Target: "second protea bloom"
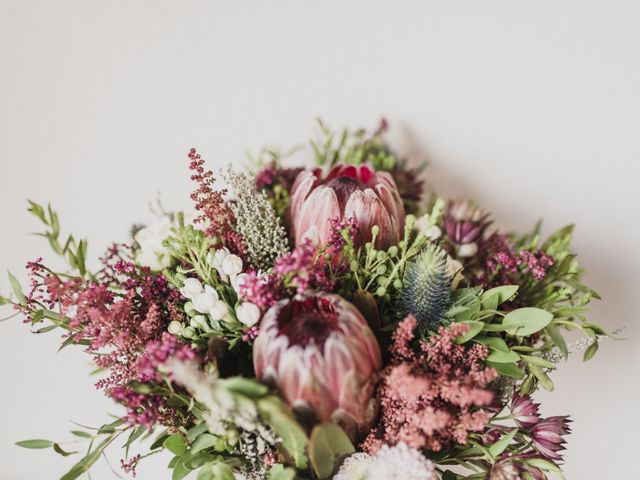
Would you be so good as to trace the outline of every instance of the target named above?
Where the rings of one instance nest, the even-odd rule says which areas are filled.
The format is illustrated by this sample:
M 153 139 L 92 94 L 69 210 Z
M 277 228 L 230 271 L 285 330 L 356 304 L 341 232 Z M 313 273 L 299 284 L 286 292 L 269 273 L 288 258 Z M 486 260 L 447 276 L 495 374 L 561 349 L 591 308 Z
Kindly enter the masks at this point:
M 253 351 L 255 372 L 258 379 L 275 385 L 285 399 L 293 408 L 302 413 L 312 413 L 319 421 L 337 421 L 351 434 L 369 425 L 375 414 L 375 402 L 373 398 L 373 384 L 375 373 L 381 368 L 381 353 L 376 338 L 361 314 L 353 305 L 337 295 L 316 293 L 280 301 L 265 313 Z
M 289 225 L 296 244 L 300 244 L 305 238 L 310 238 L 315 245 L 322 245 L 328 242 L 332 233 L 331 220 L 353 218 L 358 226 L 357 244 L 362 245 L 372 239 L 371 229 L 376 224 L 380 230 L 376 240 L 376 248 L 385 249 L 399 242 L 403 234 L 405 217 L 404 207 L 392 176 L 387 172 L 374 170 L 368 165 L 349 165 L 339 164 L 332 169 L 325 178 L 322 178 L 320 169 L 306 170 L 300 173 L 292 187 L 289 211 Z

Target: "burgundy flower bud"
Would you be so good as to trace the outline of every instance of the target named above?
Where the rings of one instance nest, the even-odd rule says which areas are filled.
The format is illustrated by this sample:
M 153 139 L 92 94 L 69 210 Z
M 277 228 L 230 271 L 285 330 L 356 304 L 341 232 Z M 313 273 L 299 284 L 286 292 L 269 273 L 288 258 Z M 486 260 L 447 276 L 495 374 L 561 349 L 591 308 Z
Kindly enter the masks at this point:
M 376 248 L 385 249 L 398 243 L 403 235 L 405 216 L 403 204 L 391 175 L 387 172 L 375 171 L 367 165 L 351 165 L 339 164 L 333 168 L 325 178 L 321 177 L 320 169 L 306 170 L 299 174 L 291 190 L 288 221 L 291 232 L 296 244 L 300 244 L 305 238 L 310 238 L 315 245 L 325 245 L 329 240 L 332 233 L 331 221 L 337 219 L 341 221 L 352 217 L 358 225 L 356 240 L 357 247 L 372 240 L 371 230 L 376 224 L 380 230 L 376 240 Z
M 373 395 L 373 385 L 375 374 L 381 367 L 381 355 L 378 343 L 362 315 L 353 305 L 337 295 L 313 293 L 308 295 L 282 300 L 266 312 L 263 318 L 259 334 L 254 345 L 254 365 L 257 378 L 276 385 L 284 399 L 296 410 L 302 413 L 313 413 L 319 421 L 337 421 L 351 434 L 370 425 L 376 410 Z
M 449 202 L 443 219 L 445 232 L 450 241 L 457 245 L 470 244 L 476 242 L 481 238 L 485 230 L 491 223 L 490 214 L 469 200 L 455 200 Z

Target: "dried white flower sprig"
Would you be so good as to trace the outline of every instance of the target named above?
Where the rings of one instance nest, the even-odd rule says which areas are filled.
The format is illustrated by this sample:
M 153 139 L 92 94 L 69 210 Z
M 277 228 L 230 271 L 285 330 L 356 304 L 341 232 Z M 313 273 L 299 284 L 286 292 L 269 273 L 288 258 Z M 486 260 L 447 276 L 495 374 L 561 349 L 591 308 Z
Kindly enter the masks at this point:
M 234 197 L 234 201 L 230 206 L 236 218 L 238 232 L 243 236 L 247 246 L 249 259 L 255 268 L 262 270 L 266 270 L 274 264 L 276 259 L 289 251 L 288 244 L 285 230 L 268 199 L 265 193 L 257 190 L 254 174 L 237 173 L 229 166 L 223 174 Z

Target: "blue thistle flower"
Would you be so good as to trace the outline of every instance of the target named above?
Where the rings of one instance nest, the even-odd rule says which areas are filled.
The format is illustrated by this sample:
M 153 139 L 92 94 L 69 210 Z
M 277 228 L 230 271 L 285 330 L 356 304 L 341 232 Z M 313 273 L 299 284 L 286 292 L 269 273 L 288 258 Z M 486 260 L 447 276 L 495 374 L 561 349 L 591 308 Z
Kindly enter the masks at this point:
M 435 244 L 430 244 L 417 258 L 408 264 L 405 270 L 402 289 L 399 296 L 400 313 L 404 316 L 411 314 L 415 316 L 420 329 L 434 328 L 440 323 L 442 316 L 450 304 L 450 295 L 452 280 L 447 273 L 447 253 Z

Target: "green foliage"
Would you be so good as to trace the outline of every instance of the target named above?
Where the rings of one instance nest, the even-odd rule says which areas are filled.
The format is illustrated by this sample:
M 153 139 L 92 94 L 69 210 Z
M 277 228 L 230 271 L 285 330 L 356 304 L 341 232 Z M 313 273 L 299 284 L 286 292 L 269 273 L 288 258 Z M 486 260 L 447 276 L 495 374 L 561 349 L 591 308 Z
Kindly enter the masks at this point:
M 335 470 L 341 460 L 355 451 L 355 450 L 349 438 L 346 434 L 338 425 L 330 423 L 324 423 L 314 427 L 311 434 L 308 447 L 310 460 L 314 471 L 319 479 L 324 479 L 329 477 Z
M 71 270 L 77 272 L 81 278 L 87 275 L 93 278 L 86 268 L 87 250 L 88 245 L 86 240 L 76 241 L 73 235 L 69 235 L 65 240 L 60 237 L 60 224 L 58 215 L 49 204 L 46 210 L 40 205 L 30 200 L 29 201 L 30 206 L 28 210 L 42 222 L 46 228 L 44 232 L 34 234 L 46 238 L 54 252 L 65 259 Z

